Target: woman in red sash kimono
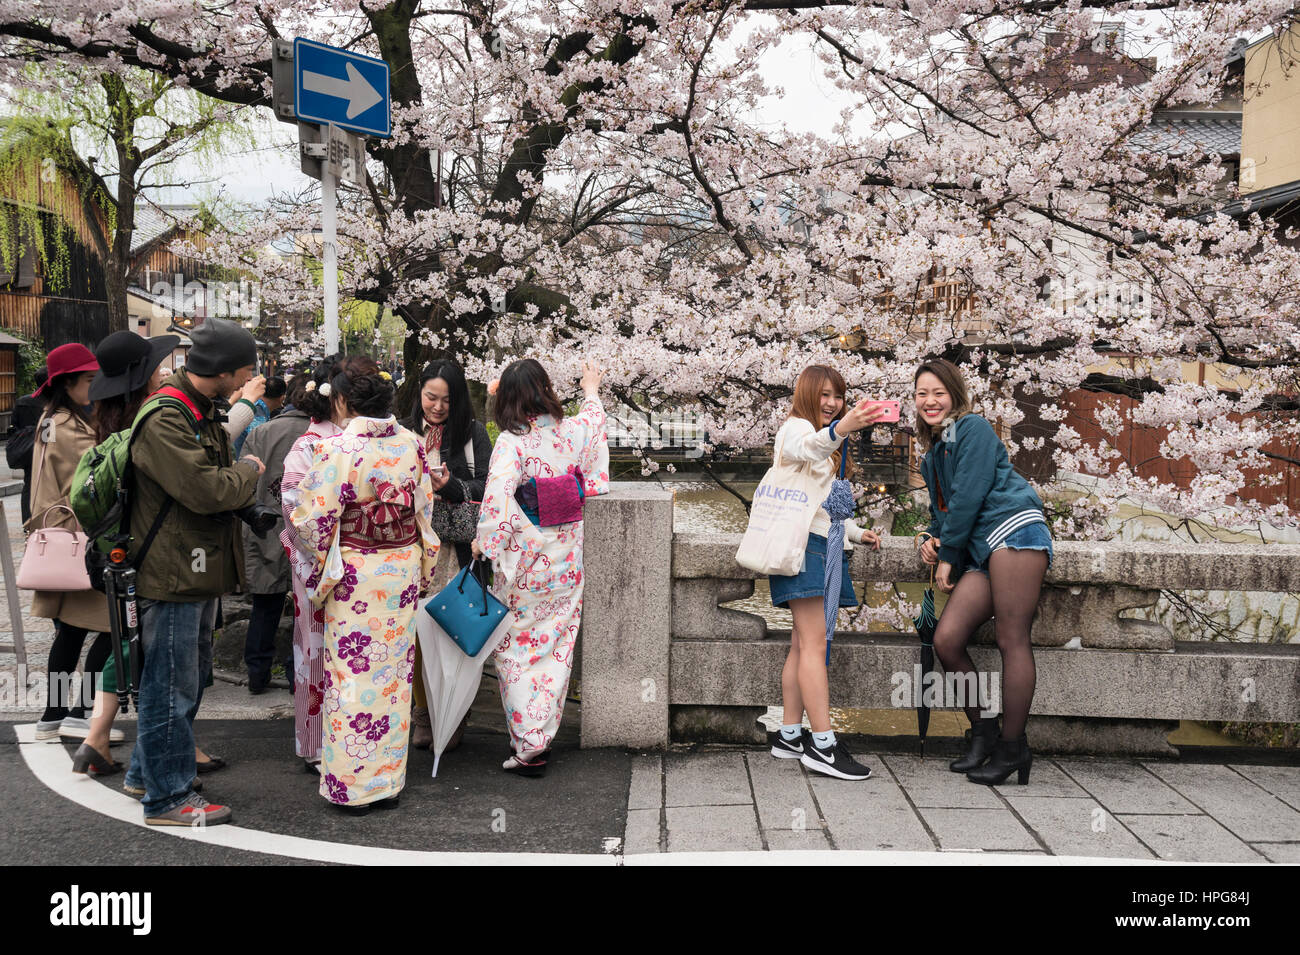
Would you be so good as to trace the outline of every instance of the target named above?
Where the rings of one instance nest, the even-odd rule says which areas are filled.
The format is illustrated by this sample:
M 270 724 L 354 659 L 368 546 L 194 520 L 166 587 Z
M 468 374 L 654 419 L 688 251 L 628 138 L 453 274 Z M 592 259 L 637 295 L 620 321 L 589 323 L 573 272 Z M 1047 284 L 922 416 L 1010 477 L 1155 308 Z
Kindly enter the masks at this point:
M 395 390 L 388 378 L 369 357 L 344 358 L 340 371 L 327 385 L 341 433 L 319 440 L 311 466 L 298 485 L 300 500 L 290 519 L 311 558 L 312 569 L 304 584 L 309 599 L 324 612 L 324 699 L 320 793 L 334 805 L 363 810 L 392 807 L 405 783 L 418 598 L 432 583 L 439 545 L 430 523 L 433 493 L 422 445 L 390 415 Z

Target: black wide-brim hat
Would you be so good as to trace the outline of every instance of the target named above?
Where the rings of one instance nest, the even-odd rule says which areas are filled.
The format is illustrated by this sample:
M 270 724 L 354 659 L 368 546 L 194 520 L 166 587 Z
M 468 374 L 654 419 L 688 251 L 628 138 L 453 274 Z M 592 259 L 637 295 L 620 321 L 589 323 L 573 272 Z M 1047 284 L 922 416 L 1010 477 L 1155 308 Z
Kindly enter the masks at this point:
M 147 339 L 131 331 L 118 331 L 101 340 L 95 354 L 101 370 L 90 385 L 89 399 L 95 401 L 119 395 L 128 395 L 145 386 L 158 365 L 171 354 L 181 341 L 177 335 L 165 335 Z

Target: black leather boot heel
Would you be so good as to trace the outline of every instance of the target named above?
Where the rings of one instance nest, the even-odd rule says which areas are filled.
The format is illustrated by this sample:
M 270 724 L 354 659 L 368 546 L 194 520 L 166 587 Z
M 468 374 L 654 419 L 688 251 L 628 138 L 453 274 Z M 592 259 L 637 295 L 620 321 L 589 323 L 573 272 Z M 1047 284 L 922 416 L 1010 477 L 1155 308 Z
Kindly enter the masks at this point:
M 1018 784 L 1027 785 L 1032 761 L 1032 753 L 1027 743 L 1026 735 L 1022 735 L 1012 740 L 999 738 L 987 763 L 967 773 L 968 777 L 971 781 L 987 785 L 997 785 L 1003 783 L 1013 771 L 1018 773 Z
M 992 752 L 998 737 L 999 728 L 997 717 L 979 719 L 972 725 L 970 745 L 965 755 L 950 763 L 950 770 L 965 773 L 982 765 Z

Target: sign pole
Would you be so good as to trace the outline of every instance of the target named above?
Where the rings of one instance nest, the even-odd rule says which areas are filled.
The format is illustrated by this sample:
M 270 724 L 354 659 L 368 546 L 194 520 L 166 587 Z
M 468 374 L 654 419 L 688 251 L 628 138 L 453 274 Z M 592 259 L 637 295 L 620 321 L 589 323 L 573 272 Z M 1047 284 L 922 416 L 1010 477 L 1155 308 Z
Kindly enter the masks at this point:
M 340 346 L 337 249 L 337 186 L 340 179 L 364 189 L 366 179 L 364 136 L 391 137 L 390 68 L 384 60 L 296 37 L 291 45 L 279 38 L 272 42 L 272 95 L 278 120 L 298 123 L 302 172 L 321 181 L 321 255 L 323 287 L 323 337 L 327 354 L 336 354 Z
M 322 163 L 322 204 L 324 315 L 325 350 L 328 356 L 338 353 L 339 341 L 338 289 L 337 266 L 337 211 L 335 174 L 331 171 L 329 162 Z

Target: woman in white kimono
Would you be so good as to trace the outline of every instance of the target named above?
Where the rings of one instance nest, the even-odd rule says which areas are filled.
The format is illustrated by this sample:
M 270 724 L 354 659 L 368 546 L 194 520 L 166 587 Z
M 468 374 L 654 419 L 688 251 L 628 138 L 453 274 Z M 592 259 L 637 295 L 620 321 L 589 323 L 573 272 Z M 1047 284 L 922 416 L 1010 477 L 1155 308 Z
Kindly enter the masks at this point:
M 597 393 L 603 372 L 586 363 L 581 383 L 585 398 L 578 415 L 567 418 L 543 367 L 531 358 L 512 363 L 501 375 L 495 402 L 495 419 L 501 430 L 491 458 L 473 551 L 492 560 L 495 570 L 494 591 L 512 613 L 511 625 L 494 654 L 513 754 L 502 767 L 520 775 L 541 776 L 562 717 L 581 614 L 583 583 L 583 528 L 580 503 L 586 496 L 608 492 L 609 455 L 604 410 Z

